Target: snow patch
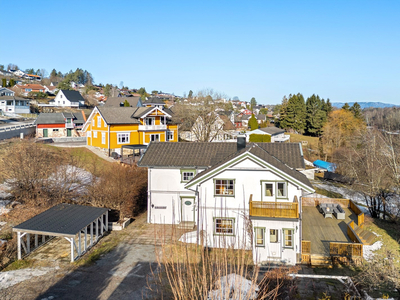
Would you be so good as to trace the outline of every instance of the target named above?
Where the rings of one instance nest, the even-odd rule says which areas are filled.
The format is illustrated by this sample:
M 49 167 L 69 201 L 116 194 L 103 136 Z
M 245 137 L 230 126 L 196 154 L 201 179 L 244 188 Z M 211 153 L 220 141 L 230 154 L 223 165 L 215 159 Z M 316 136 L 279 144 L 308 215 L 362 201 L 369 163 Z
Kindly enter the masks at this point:
M 0 290 L 5 289 L 9 287 L 29 279 L 33 277 L 42 276 L 46 274 L 50 271 L 56 269 L 60 268 L 58 267 L 54 268 L 50 268 L 32 269 L 32 268 L 10 271 L 4 272 L 0 272 Z
M 239 275 L 235 274 L 231 274 L 221 277 L 214 285 L 215 287 L 219 287 L 220 289 L 210 291 L 207 298 L 209 300 L 234 300 L 247 299 L 251 300 L 257 298 L 259 289 L 258 285 L 250 281 Z
M 372 260 L 375 254 L 374 252 L 380 249 L 382 246 L 383 245 L 381 241 L 377 241 L 372 245 L 364 245 L 363 248 L 363 256 L 365 260 L 370 261 Z

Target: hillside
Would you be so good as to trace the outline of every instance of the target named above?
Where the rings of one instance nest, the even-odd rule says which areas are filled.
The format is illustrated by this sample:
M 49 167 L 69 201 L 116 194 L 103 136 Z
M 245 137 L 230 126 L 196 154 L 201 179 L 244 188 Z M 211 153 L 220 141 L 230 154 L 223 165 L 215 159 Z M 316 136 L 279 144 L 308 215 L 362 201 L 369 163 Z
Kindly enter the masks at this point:
M 371 108 L 382 108 L 398 106 L 393 104 L 378 102 L 358 102 L 358 103 L 361 107 L 361 109 L 373 107 Z M 332 106 L 339 108 L 340 108 L 346 103 L 342 102 L 334 102 L 336 103 L 332 103 Z M 348 103 L 351 107 L 355 102 L 348 102 Z

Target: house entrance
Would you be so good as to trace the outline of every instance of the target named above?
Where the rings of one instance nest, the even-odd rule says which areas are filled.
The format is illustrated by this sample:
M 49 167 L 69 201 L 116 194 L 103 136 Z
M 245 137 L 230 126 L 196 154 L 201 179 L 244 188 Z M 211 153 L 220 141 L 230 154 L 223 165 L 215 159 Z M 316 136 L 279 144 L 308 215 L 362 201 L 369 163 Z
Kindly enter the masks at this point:
M 43 137 L 48 137 L 48 129 L 43 129 Z
M 67 129 L 67 137 L 71 137 L 72 134 L 70 133 L 72 133 L 71 130 L 72 129 Z
M 196 221 L 195 220 L 195 211 L 194 202 L 195 204 L 194 198 L 184 197 L 181 199 L 182 216 L 181 221 L 192 222 Z

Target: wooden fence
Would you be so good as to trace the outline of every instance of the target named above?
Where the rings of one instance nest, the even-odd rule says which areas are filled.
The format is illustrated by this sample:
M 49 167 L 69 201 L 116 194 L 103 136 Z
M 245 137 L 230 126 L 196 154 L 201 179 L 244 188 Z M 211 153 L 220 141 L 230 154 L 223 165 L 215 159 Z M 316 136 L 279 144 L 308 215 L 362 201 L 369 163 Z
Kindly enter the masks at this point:
M 275 218 L 299 218 L 298 203 L 294 202 L 290 203 L 272 202 L 250 201 L 250 216 L 266 217 Z
M 363 255 L 363 245 L 358 243 L 348 243 L 330 242 L 330 255 L 333 256 L 342 256 L 350 258 L 357 257 L 362 257 Z

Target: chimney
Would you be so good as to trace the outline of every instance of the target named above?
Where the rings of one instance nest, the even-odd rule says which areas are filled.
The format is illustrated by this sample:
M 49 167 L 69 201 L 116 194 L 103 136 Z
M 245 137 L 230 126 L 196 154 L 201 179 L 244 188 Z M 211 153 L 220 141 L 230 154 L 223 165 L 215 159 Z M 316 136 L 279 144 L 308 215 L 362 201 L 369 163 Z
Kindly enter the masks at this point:
M 237 151 L 239 151 L 245 148 L 246 148 L 246 137 L 243 135 L 241 135 L 237 137 Z
M 124 102 L 120 102 L 120 107 L 124 107 Z

